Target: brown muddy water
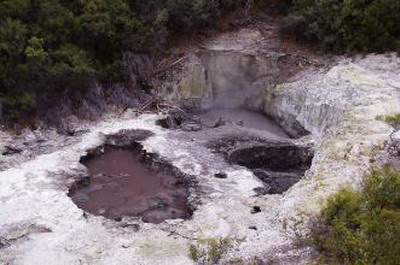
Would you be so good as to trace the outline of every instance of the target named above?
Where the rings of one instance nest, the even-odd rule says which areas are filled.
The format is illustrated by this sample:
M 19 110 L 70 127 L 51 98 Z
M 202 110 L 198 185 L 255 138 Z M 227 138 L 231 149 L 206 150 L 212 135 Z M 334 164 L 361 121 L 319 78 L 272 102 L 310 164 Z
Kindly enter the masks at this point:
M 111 219 L 119 220 L 124 216 L 133 216 L 142 217 L 143 222 L 160 223 L 167 219 L 175 219 L 180 218 L 185 219 L 190 217 L 191 211 L 188 205 L 188 192 L 182 180 L 172 174 L 165 173 L 165 170 L 160 170 L 160 164 L 154 169 L 143 161 L 146 155 L 136 150 L 107 147 L 103 154 L 97 155 L 88 159 L 83 162 L 89 170 L 90 182 L 77 186 L 70 194 L 73 201 L 82 209 L 95 215 L 101 215 Z
M 276 135 L 280 137 L 289 138 L 285 131 L 272 119 L 260 113 L 242 108 L 215 108 L 201 114 L 200 116 L 203 121 L 207 123 L 212 122 L 216 120 L 221 119 L 226 122 L 234 123 L 244 127 L 260 130 L 266 131 L 272 134 Z

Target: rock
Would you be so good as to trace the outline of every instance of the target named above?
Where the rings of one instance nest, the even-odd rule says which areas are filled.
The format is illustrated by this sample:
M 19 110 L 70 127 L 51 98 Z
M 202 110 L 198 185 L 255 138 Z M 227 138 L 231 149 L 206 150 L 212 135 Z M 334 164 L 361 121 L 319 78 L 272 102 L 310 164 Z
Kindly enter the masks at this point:
M 4 238 L 0 237 L 0 249 L 3 248 L 8 247 L 10 245 L 8 241 L 9 240 L 7 240 Z
M 156 124 L 166 129 L 174 129 L 172 130 L 181 129 L 190 132 L 194 131 L 198 131 L 202 130 L 202 126 L 200 118 L 198 116 L 188 113 L 180 111 L 171 111 L 168 115 L 168 116 L 164 118 L 157 121 Z
M 75 115 L 71 115 L 61 120 L 60 119 L 60 123 L 58 126 L 58 130 L 60 133 L 65 134 L 69 136 L 73 136 L 80 131 L 79 128 L 79 120 Z
M 399 141 L 400 143 L 400 130 L 395 132 L 394 132 L 391 137 L 393 141 Z
M 21 153 L 23 150 L 23 148 L 21 147 L 10 145 L 8 145 L 3 148 L 5 149 L 2 153 L 2 155 L 6 155 L 5 156 Z
M 253 206 L 251 212 L 251 214 L 256 214 L 261 212 L 261 208 L 258 206 Z
M 134 130 L 120 130 L 118 133 L 109 135 L 106 136 L 106 145 L 121 146 L 129 146 L 141 141 L 143 141 L 153 135 L 152 131 L 138 129 L 138 130 L 132 129 Z
M 226 122 L 223 118 L 219 118 L 219 119 L 215 121 L 213 125 L 209 126 L 212 128 L 216 128 L 226 125 Z
M 198 131 L 202 130 L 202 126 L 201 124 L 193 123 L 187 123 L 182 126 L 182 130 L 185 131 Z
M 214 177 L 217 178 L 222 179 L 226 179 L 228 177 L 226 173 L 222 172 L 214 174 Z
M 131 228 L 136 232 L 140 230 L 140 225 L 136 223 L 123 223 L 125 222 L 121 223 L 121 227 L 126 228 Z
M 236 125 L 244 127 L 242 126 L 246 125 L 243 123 L 245 122 L 241 120 L 241 121 L 236 122 Z
M 166 129 L 175 129 L 179 128 L 183 121 L 182 119 L 177 117 L 171 116 L 170 115 L 166 117 L 166 118 L 158 120 L 157 123 L 157 124 Z

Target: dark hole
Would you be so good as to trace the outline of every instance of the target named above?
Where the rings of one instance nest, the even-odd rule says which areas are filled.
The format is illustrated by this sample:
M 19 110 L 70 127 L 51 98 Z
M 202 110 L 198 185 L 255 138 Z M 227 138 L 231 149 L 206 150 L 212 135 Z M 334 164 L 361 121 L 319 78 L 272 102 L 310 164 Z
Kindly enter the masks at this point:
M 222 179 L 226 179 L 227 178 L 227 174 L 222 172 L 218 173 L 217 172 L 214 176 L 217 178 Z
M 292 145 L 285 145 L 269 146 L 263 145 L 240 149 L 233 152 L 232 153 L 229 158 L 231 162 L 237 164 L 253 169 L 262 168 L 270 171 L 287 172 L 292 172 L 303 171 L 310 167 L 312 159 L 309 149 Z
M 252 210 L 251 211 L 252 214 L 260 213 L 261 212 L 261 208 L 258 206 L 253 206 Z

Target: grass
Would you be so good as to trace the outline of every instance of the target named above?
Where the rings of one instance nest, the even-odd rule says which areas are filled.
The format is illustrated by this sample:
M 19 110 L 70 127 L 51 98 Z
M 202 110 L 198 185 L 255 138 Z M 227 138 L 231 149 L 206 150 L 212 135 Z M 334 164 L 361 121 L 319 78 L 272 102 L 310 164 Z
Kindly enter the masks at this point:
M 400 113 L 397 114 L 385 116 L 383 118 L 384 121 L 395 127 L 396 127 L 400 126 Z
M 361 265 L 373 264 L 382 265 L 400 265 L 400 172 L 388 167 L 383 168 L 374 170 L 366 177 L 361 190 L 357 191 L 347 188 L 341 190 L 329 198 L 320 215 L 310 223 L 311 232 L 307 240 L 312 246 L 320 252 L 323 264 L 338 264 Z

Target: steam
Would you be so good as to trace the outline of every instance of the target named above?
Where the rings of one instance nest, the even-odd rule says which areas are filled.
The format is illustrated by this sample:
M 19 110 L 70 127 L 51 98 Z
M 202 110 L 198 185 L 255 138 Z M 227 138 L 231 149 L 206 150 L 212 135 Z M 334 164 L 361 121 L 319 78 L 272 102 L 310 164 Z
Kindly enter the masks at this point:
M 203 65 L 206 70 L 206 80 L 208 88 L 212 95 L 208 99 L 203 106 L 207 109 L 245 108 L 254 110 L 258 109 L 258 105 L 261 103 L 259 99 L 263 88 L 270 84 L 274 77 L 274 68 L 267 65 L 266 60 L 261 60 L 255 56 L 236 52 L 230 52 L 209 51 L 205 52 L 199 52 L 198 56 L 201 60 Z

